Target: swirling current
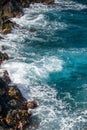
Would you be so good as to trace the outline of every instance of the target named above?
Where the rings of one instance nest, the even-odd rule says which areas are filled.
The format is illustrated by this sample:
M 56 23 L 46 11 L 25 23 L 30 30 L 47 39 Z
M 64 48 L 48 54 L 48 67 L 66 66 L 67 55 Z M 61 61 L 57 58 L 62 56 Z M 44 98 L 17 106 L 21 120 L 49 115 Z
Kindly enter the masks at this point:
M 28 99 L 35 99 L 38 103 L 38 108 L 33 111 L 33 123 L 28 130 L 87 130 L 87 4 L 86 0 L 55 0 L 55 4 L 51 5 L 35 4 L 31 4 L 29 8 L 24 8 L 24 14 L 21 18 L 17 18 L 11 19 L 21 26 L 13 29 L 11 33 L 5 36 L 1 35 L 5 38 L 1 40 L 1 44 L 6 46 L 7 50 L 5 51 L 10 55 L 11 59 L 5 62 L 1 67 L 1 69 L 7 69 L 13 82 L 17 84 L 21 90 L 24 96 Z

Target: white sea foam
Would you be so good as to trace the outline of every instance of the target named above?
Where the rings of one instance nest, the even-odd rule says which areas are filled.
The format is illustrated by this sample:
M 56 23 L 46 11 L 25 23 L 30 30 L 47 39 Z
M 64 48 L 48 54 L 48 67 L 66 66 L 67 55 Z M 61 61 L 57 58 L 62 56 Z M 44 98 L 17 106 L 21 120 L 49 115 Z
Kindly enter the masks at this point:
M 41 25 L 39 24 L 43 25 L 47 23 L 44 22 L 46 22 L 44 18 L 44 17 L 43 13 L 47 11 L 48 11 L 48 9 L 46 5 L 38 4 L 32 4 L 34 5 L 31 4 L 29 8 L 24 9 L 24 11 L 25 15 L 20 18 L 13 18 L 12 20 L 16 22 L 22 26 L 26 26 L 25 27 L 27 26 L 28 28 L 32 25 Z
M 55 0 L 55 3 L 58 4 L 59 9 L 62 10 L 60 9 L 67 10 L 67 9 L 78 10 L 87 9 L 87 5 L 85 5 L 69 0 L 71 1 L 67 0 L 66 1 L 64 0 L 60 1 L 62 0 Z
M 68 110 L 66 110 L 66 106 L 61 100 L 57 100 L 56 97 L 57 92 L 53 89 L 48 86 L 42 86 L 44 87 L 38 86 L 36 86 L 32 88 L 32 86 L 30 86 L 31 90 L 31 94 L 29 93 L 30 96 L 35 99 L 39 102 L 39 108 L 35 110 L 35 115 L 38 115 L 41 121 L 40 122 L 38 130 L 50 130 L 48 129 L 53 130 L 77 130 L 81 129 L 83 130 L 82 124 L 80 124 L 81 122 L 86 123 L 87 119 L 86 120 L 87 111 L 81 112 L 79 111 L 69 114 Z
M 23 83 L 27 81 L 23 80 L 27 78 L 26 77 L 28 78 L 30 84 L 32 84 L 33 81 L 33 83 L 35 82 L 42 81 L 42 83 L 44 79 L 45 80 L 49 78 L 49 74 L 52 72 L 58 72 L 62 70 L 62 67 L 63 61 L 58 59 L 59 58 L 52 56 L 54 57 L 46 57 L 40 60 L 41 61 L 35 61 L 34 63 L 26 64 L 28 63 L 18 62 L 12 62 L 14 61 L 6 63 L 5 63 L 3 67 L 6 69 L 8 69 L 12 74 L 12 78 L 14 82 L 19 83 L 23 82 Z M 14 69 L 14 73 L 13 71 Z
M 31 130 L 59 130 L 80 130 L 80 124 L 85 123 L 87 122 L 87 111 L 80 111 L 82 112 L 74 111 L 76 112 L 70 114 L 68 109 L 66 109 L 67 105 L 67 103 L 63 101 L 59 98 L 60 99 L 56 99 L 58 94 L 56 90 L 47 85 L 47 81 L 49 78 L 50 73 L 59 72 L 63 71 L 63 67 L 64 63 L 59 57 L 55 56 L 46 56 L 35 59 L 30 63 L 29 64 L 22 61 L 21 62 L 21 58 L 25 58 L 19 54 L 19 51 L 21 47 L 25 46 L 26 45 L 21 45 L 25 40 L 25 38 L 29 36 L 31 40 L 35 40 L 39 41 L 43 40 L 41 39 L 34 34 L 31 38 L 30 35 L 31 35 L 28 30 L 16 29 L 14 29 L 10 35 L 9 33 L 1 43 L 2 45 L 6 45 L 12 49 L 6 51 L 14 58 L 9 61 L 3 63 L 5 64 L 1 68 L 6 69 L 9 71 L 10 75 L 11 78 L 14 83 L 17 83 L 25 97 L 29 100 L 31 99 L 35 99 L 38 103 L 39 105 L 37 109 L 33 110 L 34 112 L 34 116 L 37 116 L 39 121 L 39 126 L 37 127 L 31 128 Z M 63 29 L 67 27 L 68 26 L 64 23 L 56 21 L 54 22 L 50 22 L 48 17 L 45 17 L 44 13 L 52 9 L 50 8 L 49 8 L 45 5 L 39 4 L 35 4 L 30 6 L 30 9 L 24 9 L 25 15 L 20 18 L 14 18 L 13 20 L 15 21 L 23 27 L 26 27 L 31 28 L 32 26 L 36 28 L 37 30 L 41 28 L 51 33 L 55 33 L 53 32 L 58 29 Z M 61 0 L 58 0 L 54 3 L 59 3 L 58 8 L 61 9 L 73 9 L 78 10 L 87 8 L 85 5 L 79 4 L 78 3 Z M 74 101 L 70 93 L 66 93 L 66 95 L 67 96 L 63 97 Z M 35 56 L 35 52 L 34 54 L 30 54 Z M 17 60 L 15 62 L 15 60 L 17 56 Z
M 28 15 L 25 15 L 20 18 L 21 19 L 17 18 L 14 18 L 13 21 L 14 21 L 21 25 L 21 26 L 28 27 L 28 28 L 33 25 L 36 26 L 42 26 L 42 22 L 44 26 L 44 24 L 46 24 L 44 20 L 44 16 L 41 14 L 40 13 L 37 17 L 33 17 L 33 19 L 30 15 L 29 17 L 29 13 Z
M 49 21 L 49 17 L 48 13 L 49 14 L 51 10 L 55 11 L 55 7 L 53 10 L 52 8 L 42 4 L 31 4 L 29 8 L 24 9 L 24 14 L 25 12 L 24 16 L 23 16 L 20 18 L 13 18 L 12 21 L 14 21 L 20 25 L 20 26 L 25 28 L 30 29 L 32 28 L 37 30 L 37 32 L 40 28 L 40 30 L 43 29 L 44 29 L 44 32 L 46 29 L 46 33 L 47 31 L 50 35 L 50 33 L 54 33 L 55 30 L 59 30 L 66 29 L 67 25 L 66 23 L 61 22 L 54 20 L 56 21 Z
M 37 130 L 71 130 L 79 130 L 79 126 L 77 127 L 78 124 L 80 124 L 80 122 L 86 123 L 86 117 L 87 111 L 79 112 L 78 111 L 71 114 L 70 115 L 68 110 L 66 110 L 66 108 L 67 104 L 63 102 L 59 98 L 57 101 L 56 94 L 57 96 L 57 91 L 49 86 L 44 82 L 44 85 L 39 86 L 34 84 L 39 81 L 37 80 L 39 79 L 41 80 L 45 78 L 45 81 L 48 77 L 50 72 L 54 72 L 56 71 L 58 72 L 62 70 L 63 61 L 60 60 L 56 57 L 46 57 L 48 58 L 44 58 L 39 61 L 35 61 L 34 63 L 26 64 L 28 63 L 19 62 L 15 62 L 11 61 L 6 63 L 4 63 L 3 69 L 7 69 L 9 72 L 11 76 L 11 79 L 16 83 L 17 83 L 25 97 L 30 100 L 31 99 L 35 99 L 38 103 L 39 107 L 35 110 L 33 111 L 35 116 L 39 117 L 38 121 L 39 119 L 40 121 Z M 66 98 L 73 100 L 70 94 L 71 93 L 66 93 Z M 36 127 L 33 127 L 33 130 L 36 130 Z M 30 129 L 32 130 L 32 128 Z

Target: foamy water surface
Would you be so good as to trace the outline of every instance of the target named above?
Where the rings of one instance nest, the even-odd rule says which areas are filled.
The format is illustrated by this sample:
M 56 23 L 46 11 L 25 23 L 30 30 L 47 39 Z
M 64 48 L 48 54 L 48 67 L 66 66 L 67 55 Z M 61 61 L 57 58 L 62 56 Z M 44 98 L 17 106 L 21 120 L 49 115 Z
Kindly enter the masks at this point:
M 50 6 L 39 4 L 30 5 L 30 8 L 24 9 L 24 14 L 21 18 L 17 18 L 11 19 L 21 26 L 18 28 L 14 28 L 10 34 L 3 36 L 5 38 L 1 42 L 1 44 L 6 46 L 6 51 L 9 55 L 11 57 L 9 61 L 4 62 L 0 69 L 7 69 L 13 82 L 16 83 L 21 90 L 24 95 L 28 100 L 32 99 L 36 100 L 38 104 L 38 108 L 33 111 L 33 118 L 34 124 L 31 125 L 29 129 L 34 130 L 86 130 L 87 126 L 87 84 L 87 52 L 86 37 L 87 29 L 83 26 L 87 25 L 84 21 L 87 17 L 87 12 L 85 12 L 87 6 L 80 3 L 67 0 L 66 1 L 56 0 L 54 5 L 48 5 Z M 78 33 L 82 31 L 84 33 Z

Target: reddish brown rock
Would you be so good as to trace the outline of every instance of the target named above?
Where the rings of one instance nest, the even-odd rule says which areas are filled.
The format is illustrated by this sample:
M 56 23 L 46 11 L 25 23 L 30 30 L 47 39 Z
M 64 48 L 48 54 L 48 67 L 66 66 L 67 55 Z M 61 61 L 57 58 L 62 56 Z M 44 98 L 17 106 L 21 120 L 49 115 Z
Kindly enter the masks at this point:
M 28 125 L 30 122 L 30 118 L 32 114 L 32 112 L 28 110 L 27 103 L 27 101 L 23 96 L 21 92 L 16 85 L 8 86 L 8 83 L 7 82 L 2 79 L 4 78 L 0 78 L 0 124 L 3 128 L 3 130 L 6 126 L 9 130 L 11 128 L 16 130 L 19 129 L 24 129 L 26 125 Z M 8 75 L 8 73 L 5 69 L 5 74 Z
M 27 112 L 29 111 L 21 109 L 17 110 L 16 108 L 16 110 L 12 110 L 8 111 L 7 115 L 5 119 L 7 125 L 14 128 L 17 127 L 15 128 L 20 128 L 22 125 L 22 128 L 29 123 L 29 118 L 31 115 L 32 114 Z M 20 125 L 21 125 L 21 126 L 20 127 Z
M 5 27 L 7 28 L 3 29 L 1 33 L 6 35 L 7 34 L 11 32 L 11 28 L 9 27 Z
M 28 102 L 27 103 L 27 107 L 33 109 L 37 107 L 37 105 L 36 101 L 30 101 Z
M 15 27 L 19 27 L 19 25 L 14 22 L 11 21 L 7 18 L 9 17 L 3 16 L 3 23 L 2 21 L 3 25 L 2 23 L 1 33 L 5 35 L 11 32 L 11 29 Z M 19 16 L 19 13 L 16 15 Z
M 8 86 L 7 91 L 8 95 L 13 98 L 23 102 L 24 101 L 26 100 L 22 95 L 21 91 L 18 89 L 16 85 L 12 85 L 14 86 Z

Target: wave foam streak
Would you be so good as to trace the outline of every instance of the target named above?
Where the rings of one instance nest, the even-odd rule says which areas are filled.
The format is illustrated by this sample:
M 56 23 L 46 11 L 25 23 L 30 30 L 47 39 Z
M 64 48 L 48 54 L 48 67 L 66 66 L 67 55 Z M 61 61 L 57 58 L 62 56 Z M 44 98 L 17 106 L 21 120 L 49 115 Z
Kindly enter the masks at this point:
M 65 43 L 65 47 L 59 49 L 59 42 L 62 47 L 62 43 L 66 40 L 70 44 L 67 39 L 71 37 L 66 31 L 69 26 L 66 20 L 67 16 L 61 22 L 61 15 L 65 15 L 67 14 L 67 10 L 72 10 L 76 11 L 80 10 L 87 9 L 86 5 L 79 4 L 75 2 L 69 1 L 60 0 L 56 0 L 54 5 L 50 6 L 39 4 L 30 5 L 30 9 L 24 9 L 24 15 L 20 18 L 15 18 L 11 20 L 16 21 L 21 27 L 13 29 L 11 34 L 6 35 L 5 38 L 1 42 L 2 45 L 6 45 L 7 49 L 6 52 L 10 55 L 11 59 L 3 64 L 2 69 L 7 69 L 11 76 L 12 81 L 18 84 L 24 95 L 28 100 L 31 98 L 36 100 L 39 104 L 37 109 L 34 110 L 34 114 L 33 118 L 35 122 L 37 122 L 38 126 L 32 126 L 28 129 L 35 130 L 83 130 L 83 128 L 86 128 L 87 116 L 87 111 L 82 109 L 75 109 L 73 112 L 71 108 L 72 107 L 70 101 L 74 102 L 75 105 L 82 103 L 80 102 L 76 102 L 73 92 L 73 84 L 80 82 L 80 79 L 87 76 L 82 73 L 84 69 L 84 66 L 86 70 L 87 63 L 85 62 L 87 50 L 83 48 L 84 50 L 73 49 L 68 50 Z M 78 98 L 81 93 L 75 93 Z M 62 11 L 65 11 L 66 13 L 62 14 Z M 77 70 L 81 70 L 80 74 Z M 74 16 L 71 14 L 72 18 Z M 62 88 L 59 88 L 59 84 L 60 86 Z M 76 88 L 75 87 L 74 93 Z M 84 97 L 81 98 L 85 99 Z M 65 96 L 60 95 L 66 95 Z M 71 43 L 71 38 L 70 41 Z M 80 68 L 79 66 L 80 63 Z
M 49 78 L 49 74 L 52 72 L 58 72 L 62 70 L 62 66 L 63 62 L 56 57 L 47 57 L 45 58 L 44 58 L 39 61 L 34 61 L 34 63 L 27 64 L 22 62 L 18 63 L 20 62 L 12 62 L 5 64 L 4 63 L 4 68 L 8 69 L 10 73 L 11 71 L 12 75 L 12 78 L 14 82 L 18 83 L 25 82 L 25 83 L 27 82 L 23 79 L 26 79 L 27 77 L 29 84 L 35 84 L 36 81 L 38 84 L 39 80 L 41 82 L 45 81 L 44 82 Z M 11 69 L 10 67 L 11 65 Z
M 57 6 L 61 9 L 59 10 L 68 10 L 66 9 L 75 10 L 80 10 L 87 9 L 87 5 L 84 5 L 70 0 L 65 0 L 67 1 L 63 0 L 62 1 L 60 0 L 55 0 L 55 3 L 59 5 Z

